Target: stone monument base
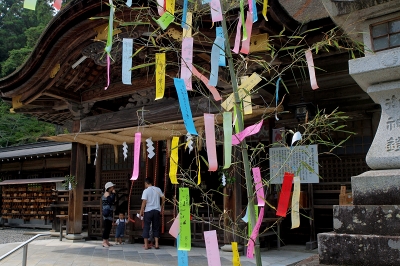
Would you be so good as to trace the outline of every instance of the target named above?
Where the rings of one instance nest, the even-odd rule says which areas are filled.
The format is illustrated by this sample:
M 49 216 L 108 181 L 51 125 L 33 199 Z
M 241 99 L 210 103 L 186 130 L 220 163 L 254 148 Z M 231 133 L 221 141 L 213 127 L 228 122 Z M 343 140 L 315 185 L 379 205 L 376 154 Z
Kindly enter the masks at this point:
M 371 265 L 375 266 L 384 265 L 400 265 L 400 193 L 395 191 L 400 189 L 400 169 L 392 170 L 369 171 L 358 176 L 352 177 L 352 184 L 353 202 L 356 205 L 346 206 L 334 206 L 333 215 L 334 232 L 318 234 L 318 247 L 320 263 L 324 264 L 345 265 Z

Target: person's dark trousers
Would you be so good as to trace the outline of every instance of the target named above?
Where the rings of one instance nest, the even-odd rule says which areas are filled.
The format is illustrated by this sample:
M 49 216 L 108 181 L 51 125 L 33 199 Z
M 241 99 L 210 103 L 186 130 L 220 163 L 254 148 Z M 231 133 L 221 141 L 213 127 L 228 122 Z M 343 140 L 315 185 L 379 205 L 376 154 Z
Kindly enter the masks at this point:
M 143 235 L 142 233 L 143 238 L 149 238 L 150 225 L 152 224 L 153 236 L 153 237 L 158 238 L 160 237 L 159 233 L 160 221 L 160 211 L 156 210 L 150 210 L 152 211 L 145 212 L 144 215 L 144 219 Z
M 107 219 L 105 219 L 104 221 L 103 219 L 103 223 L 104 227 L 103 234 L 102 238 L 106 240 L 110 239 L 109 238 L 110 233 L 112 226 L 112 221 Z

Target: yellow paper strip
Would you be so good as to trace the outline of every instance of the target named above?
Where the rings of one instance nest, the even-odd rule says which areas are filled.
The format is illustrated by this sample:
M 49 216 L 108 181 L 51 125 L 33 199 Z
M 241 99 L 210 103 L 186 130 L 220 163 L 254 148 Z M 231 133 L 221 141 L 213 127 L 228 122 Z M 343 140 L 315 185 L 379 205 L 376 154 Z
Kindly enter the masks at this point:
M 165 80 L 166 64 L 166 60 L 165 53 L 156 53 L 156 96 L 155 100 L 158 100 L 163 98 L 164 97 L 165 85 Z
M 174 15 L 175 9 L 175 0 L 166 0 L 166 11 L 172 14 L 173 15 Z
M 177 177 L 178 159 L 178 155 L 179 147 L 178 149 L 179 141 L 179 137 L 173 137 L 171 147 L 170 166 L 169 176 L 172 184 L 178 184 Z
M 187 12 L 186 22 L 187 26 L 186 28 L 183 28 L 183 33 L 182 37 L 184 38 L 188 38 L 192 37 L 192 14 L 191 12 Z
M 261 77 L 256 73 L 254 73 L 248 78 L 239 86 L 238 91 L 239 96 L 240 100 L 244 99 L 251 91 L 261 80 Z M 233 93 L 220 105 L 227 111 L 229 111 L 233 108 L 235 100 L 234 98 L 234 94 Z
M 300 197 L 300 178 L 299 176 L 295 176 L 294 179 L 294 188 L 292 198 L 291 214 L 292 226 L 291 228 L 298 228 L 300 225 L 299 203 Z
M 23 4 L 23 8 L 33 10 L 35 10 L 37 0 L 25 0 Z
M 232 248 L 233 259 L 232 260 L 233 266 L 239 266 L 241 265 L 240 260 L 240 256 L 238 250 L 238 243 L 236 242 L 231 242 Z
M 268 20 L 267 15 L 268 1 L 269 0 L 264 0 L 263 5 L 262 14 L 264 17 L 267 22 Z
M 243 100 L 243 103 L 244 115 L 251 114 L 252 114 L 252 108 L 251 95 L 246 95 Z

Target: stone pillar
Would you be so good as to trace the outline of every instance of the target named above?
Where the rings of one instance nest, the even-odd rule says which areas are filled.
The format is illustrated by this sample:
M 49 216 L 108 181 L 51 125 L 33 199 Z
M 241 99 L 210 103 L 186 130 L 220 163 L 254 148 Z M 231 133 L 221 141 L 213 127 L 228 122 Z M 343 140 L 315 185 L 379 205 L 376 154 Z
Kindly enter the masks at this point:
M 334 222 L 334 232 L 318 234 L 320 262 L 324 264 L 355 265 L 400 265 L 400 59 L 400 48 L 379 52 L 374 55 L 349 61 L 349 72 L 357 82 L 381 108 L 381 117 L 375 137 L 366 157 L 366 161 L 370 168 L 375 169 L 356 176 L 352 177 L 353 206 L 334 206 L 333 214 Z

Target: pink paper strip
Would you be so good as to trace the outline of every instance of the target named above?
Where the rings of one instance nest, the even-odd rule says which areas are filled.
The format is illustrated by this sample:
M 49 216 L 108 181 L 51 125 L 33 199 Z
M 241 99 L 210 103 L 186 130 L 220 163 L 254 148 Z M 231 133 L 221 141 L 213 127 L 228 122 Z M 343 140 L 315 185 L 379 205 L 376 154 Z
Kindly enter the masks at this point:
M 259 132 L 262 126 L 263 122 L 263 119 L 262 121 L 258 123 L 253 125 L 246 128 L 242 131 L 232 136 L 232 145 L 238 145 L 245 137 L 256 134 Z
M 241 34 L 242 19 L 241 18 L 240 11 L 239 14 L 239 18 L 236 31 L 235 43 L 234 47 L 232 51 L 237 54 L 239 53 L 240 44 Z
M 60 10 L 62 5 L 62 0 L 55 0 L 53 4 L 53 7 L 58 10 Z
M 138 132 L 136 133 L 135 134 L 134 144 L 134 148 L 133 167 L 133 172 L 132 176 L 130 180 L 137 180 L 139 176 L 139 164 L 140 156 L 141 138 L 141 134 L 142 133 Z
M 212 22 L 216 22 L 221 21 L 223 20 L 222 11 L 221 7 L 220 0 L 211 0 L 210 2 L 211 12 Z
M 216 171 L 218 167 L 217 156 L 216 151 L 215 130 L 215 123 L 214 114 L 206 114 L 205 112 L 204 117 L 205 129 L 207 153 L 209 166 L 209 171 Z
M 309 73 L 311 85 L 312 89 L 315 90 L 319 88 L 319 87 L 317 84 L 315 72 L 315 70 L 312 53 L 310 49 L 305 52 L 305 53 L 308 66 Z
M 248 0 L 248 4 L 249 12 L 253 14 L 253 5 L 252 0 Z
M 213 231 L 204 231 L 204 237 L 205 241 L 207 258 L 208 262 L 208 266 L 221 266 L 221 262 L 218 244 L 217 235 L 215 230 L 211 230 Z
M 249 54 L 250 48 L 250 42 L 252 29 L 253 21 L 253 15 L 248 10 L 247 14 L 246 23 L 247 39 L 243 41 L 242 42 L 242 47 L 240 51 L 241 53 L 245 54 Z
M 256 191 L 258 203 L 258 206 L 263 206 L 265 205 L 264 196 L 264 192 L 261 175 L 259 166 L 255 168 L 252 168 L 252 171 L 255 184 Z
M 261 207 L 257 222 L 253 230 L 250 238 L 248 243 L 247 252 L 247 257 L 249 258 L 253 258 L 254 256 L 254 251 L 255 241 L 257 236 L 259 232 L 260 227 L 263 219 L 264 213 L 264 207 Z
M 214 100 L 218 101 L 222 99 L 219 93 L 215 87 L 210 85 L 208 85 L 209 80 L 203 75 L 193 66 L 192 70 L 193 74 L 194 75 L 201 80 L 204 84 L 210 91 L 212 94 L 214 98 Z
M 157 5 L 158 3 L 157 7 L 159 16 L 161 16 L 165 13 L 164 4 L 164 0 L 157 0 Z
M 185 83 L 186 87 L 187 90 L 192 91 L 192 74 L 193 64 L 192 66 L 193 58 L 193 38 L 184 38 L 182 42 L 182 48 L 181 69 L 181 79 L 183 79 Z
M 175 219 L 173 223 L 170 228 L 169 233 L 171 235 L 176 238 L 177 238 L 180 231 L 179 214 L 179 212 Z
M 106 54 L 107 58 L 107 86 L 103 89 L 107 90 L 110 84 L 110 58 L 108 54 Z

